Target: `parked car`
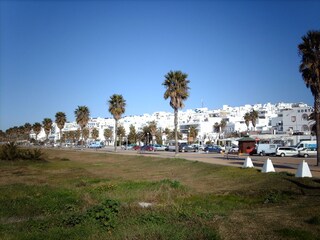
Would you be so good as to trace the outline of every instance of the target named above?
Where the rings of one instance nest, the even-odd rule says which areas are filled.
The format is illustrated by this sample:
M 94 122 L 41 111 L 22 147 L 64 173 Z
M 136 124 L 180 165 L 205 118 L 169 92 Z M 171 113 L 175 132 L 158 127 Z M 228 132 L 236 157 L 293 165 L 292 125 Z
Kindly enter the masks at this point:
M 127 145 L 123 145 L 121 148 L 125 150 L 131 150 L 137 145 L 135 144 L 129 144 Z
M 141 146 L 137 145 L 136 144 L 133 148 L 132 146 L 132 150 L 133 150 L 137 151 L 141 149 Z
M 88 147 L 89 148 L 102 148 L 102 146 L 100 142 L 93 142 L 89 144 Z
M 298 155 L 306 158 L 310 156 L 315 157 L 317 156 L 317 149 L 313 148 L 304 148 L 306 149 L 300 150 L 298 151 Z
M 204 149 L 205 152 L 207 153 L 212 152 L 221 153 L 223 151 L 221 147 L 217 145 L 207 145 Z
M 141 151 L 154 151 L 155 150 L 153 146 L 151 145 L 145 145 L 141 147 L 140 150 Z
M 298 150 L 296 148 L 292 147 L 278 147 L 276 151 L 276 156 L 282 156 L 280 157 L 289 156 L 294 156 L 298 155 Z
M 154 144 L 153 146 L 155 151 L 165 151 L 166 147 L 166 146 L 159 144 Z
M 180 143 L 178 147 L 179 147 L 179 152 L 190 152 L 188 151 L 196 152 L 197 150 L 197 148 L 193 147 L 195 146 L 189 145 L 186 143 Z

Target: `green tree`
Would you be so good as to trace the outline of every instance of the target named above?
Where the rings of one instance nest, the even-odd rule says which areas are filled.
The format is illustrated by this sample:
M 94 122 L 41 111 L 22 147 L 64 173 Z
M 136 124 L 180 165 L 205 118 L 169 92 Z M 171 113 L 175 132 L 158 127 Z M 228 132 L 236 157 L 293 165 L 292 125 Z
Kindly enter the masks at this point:
M 249 131 L 249 126 L 251 119 L 250 113 L 246 112 L 248 113 L 245 113 L 244 118 L 245 123 L 247 127 L 247 131 Z
M 120 119 L 122 114 L 124 114 L 126 105 L 126 102 L 122 95 L 117 94 L 113 94 L 110 98 L 108 102 L 109 106 L 109 111 L 113 116 L 115 120 L 115 133 L 117 133 L 118 123 L 119 119 Z M 117 134 L 115 134 L 115 141 L 114 150 L 116 153 L 117 149 Z
M 85 127 L 82 132 L 82 136 L 85 142 L 87 142 L 87 140 L 89 137 L 90 132 L 88 128 L 86 127 Z
M 187 80 L 188 75 L 179 71 L 170 71 L 165 75 L 165 79 L 163 83 L 161 84 L 165 86 L 166 90 L 164 94 L 164 99 L 166 99 L 170 98 L 170 106 L 173 108 L 174 112 L 174 120 L 175 144 L 176 144 L 175 149 L 175 155 L 179 154 L 178 153 L 178 110 L 183 108 L 184 107 L 184 103 L 183 103 L 189 96 L 189 89 L 190 89 L 188 85 L 191 81 Z
M 320 126 L 320 31 L 308 31 L 307 34 L 302 37 L 302 43 L 298 44 L 299 54 L 301 56 L 301 60 L 299 70 L 306 85 L 310 89 L 312 94 L 314 98 L 314 107 L 316 127 L 317 132 L 316 136 L 317 140 L 317 166 L 320 166 L 320 136 L 319 132 Z
M 254 128 L 255 131 L 256 124 L 258 117 L 259 116 L 257 111 L 253 110 L 250 112 L 250 117 L 252 124 Z
M 83 139 L 83 130 L 86 126 L 89 120 L 90 114 L 89 108 L 86 106 L 78 106 L 78 107 L 74 112 L 77 124 L 80 126 L 81 132 L 81 136 Z M 83 141 L 82 144 L 83 146 Z
M 189 139 L 193 139 L 192 140 L 191 142 L 195 142 L 196 139 L 198 135 L 198 131 L 195 126 L 190 126 L 189 131 Z
M 155 121 L 151 121 L 148 126 L 150 134 L 151 134 L 152 144 L 156 144 L 154 142 L 157 131 L 157 123 Z
M 92 138 L 96 140 L 99 138 L 99 133 L 98 129 L 94 128 L 92 130 Z
M 46 140 L 48 140 L 48 136 L 52 128 L 52 123 L 53 123 L 51 119 L 49 118 L 44 118 L 43 122 L 42 122 L 46 136 Z
M 105 129 L 104 130 L 104 136 L 106 140 L 107 142 L 108 140 L 108 146 L 109 144 L 109 143 L 111 140 L 113 136 L 113 131 L 109 128 Z
M 119 138 L 119 146 L 123 145 L 122 144 L 122 138 L 125 137 L 126 133 L 125 128 L 121 125 L 119 125 L 117 129 L 117 135 Z
M 129 128 L 129 130 L 128 139 L 129 143 L 136 143 L 137 141 L 137 135 L 136 130 L 134 126 L 134 125 L 131 124 Z
M 32 128 L 36 136 L 36 140 L 38 140 L 38 136 L 41 131 L 42 126 L 39 122 L 35 122 L 37 123 L 34 123 Z
M 26 136 L 27 141 L 29 138 L 30 133 L 32 129 L 32 125 L 29 123 L 25 123 L 24 126 L 24 133 Z
M 61 145 L 62 129 L 63 129 L 65 124 L 67 120 L 66 115 L 64 112 L 57 112 L 55 115 L 55 122 L 60 131 L 59 131 L 60 147 Z

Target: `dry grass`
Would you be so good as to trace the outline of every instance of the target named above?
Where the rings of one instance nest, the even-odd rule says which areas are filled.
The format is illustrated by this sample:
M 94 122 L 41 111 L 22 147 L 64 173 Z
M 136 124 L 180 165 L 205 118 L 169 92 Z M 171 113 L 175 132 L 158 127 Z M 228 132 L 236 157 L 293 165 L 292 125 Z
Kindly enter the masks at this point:
M 156 204 L 163 211 L 169 213 L 172 218 L 177 214 L 189 224 L 198 224 L 215 230 L 222 239 L 299 239 L 304 234 L 303 239 L 319 239 L 320 233 L 320 226 L 308 223 L 309 218 L 320 216 L 320 182 L 316 179 L 298 179 L 288 174 L 283 173 L 271 174 L 263 174 L 254 169 L 244 169 L 219 166 L 204 163 L 187 161 L 180 159 L 168 159 L 139 156 L 125 156 L 118 154 L 109 154 L 97 152 L 46 150 L 47 161 L 34 163 L 21 162 L 16 164 L 6 162 L 1 164 L 0 173 L 0 187 L 4 187 L 14 184 L 22 184 L 42 186 L 61 187 L 78 191 L 82 204 L 82 211 L 97 203 L 106 196 L 121 200 L 127 203 L 126 212 L 134 214 L 141 214 L 134 203 L 140 201 L 151 202 Z M 131 226 L 133 233 L 136 226 L 123 215 L 124 226 Z M 171 188 L 169 184 L 175 184 L 174 180 L 183 187 Z M 116 235 L 114 239 L 121 239 L 125 235 Z M 135 236 L 146 236 L 144 231 Z M 134 234 L 130 236 L 126 239 L 134 239 Z M 162 184 L 163 179 L 169 179 L 166 183 Z

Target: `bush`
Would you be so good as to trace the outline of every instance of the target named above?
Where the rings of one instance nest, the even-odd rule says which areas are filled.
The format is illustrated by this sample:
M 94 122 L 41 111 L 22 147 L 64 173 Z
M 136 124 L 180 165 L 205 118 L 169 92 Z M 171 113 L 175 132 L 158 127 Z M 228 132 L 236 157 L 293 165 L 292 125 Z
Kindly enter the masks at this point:
M 35 149 L 31 150 L 32 149 L 19 149 L 15 142 L 11 142 L 6 144 L 0 148 L 0 159 L 3 160 L 15 161 L 18 160 L 43 160 L 43 156 L 44 156 L 43 152 L 39 149 Z

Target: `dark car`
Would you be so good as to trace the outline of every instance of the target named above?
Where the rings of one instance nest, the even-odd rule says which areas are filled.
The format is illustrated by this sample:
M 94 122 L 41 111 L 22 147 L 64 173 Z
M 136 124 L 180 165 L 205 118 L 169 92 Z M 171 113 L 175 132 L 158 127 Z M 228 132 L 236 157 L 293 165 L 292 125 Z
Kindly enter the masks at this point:
M 220 153 L 222 152 L 222 148 L 220 146 L 214 145 L 209 145 L 204 148 L 204 152 L 208 153 L 211 152 Z
M 193 146 L 189 145 L 186 143 L 180 143 L 179 146 L 179 152 L 186 152 L 190 151 L 195 152 L 197 151 L 197 148 Z
M 151 145 L 145 145 L 141 147 L 140 150 L 141 151 L 154 151 L 155 150 L 153 146 Z

